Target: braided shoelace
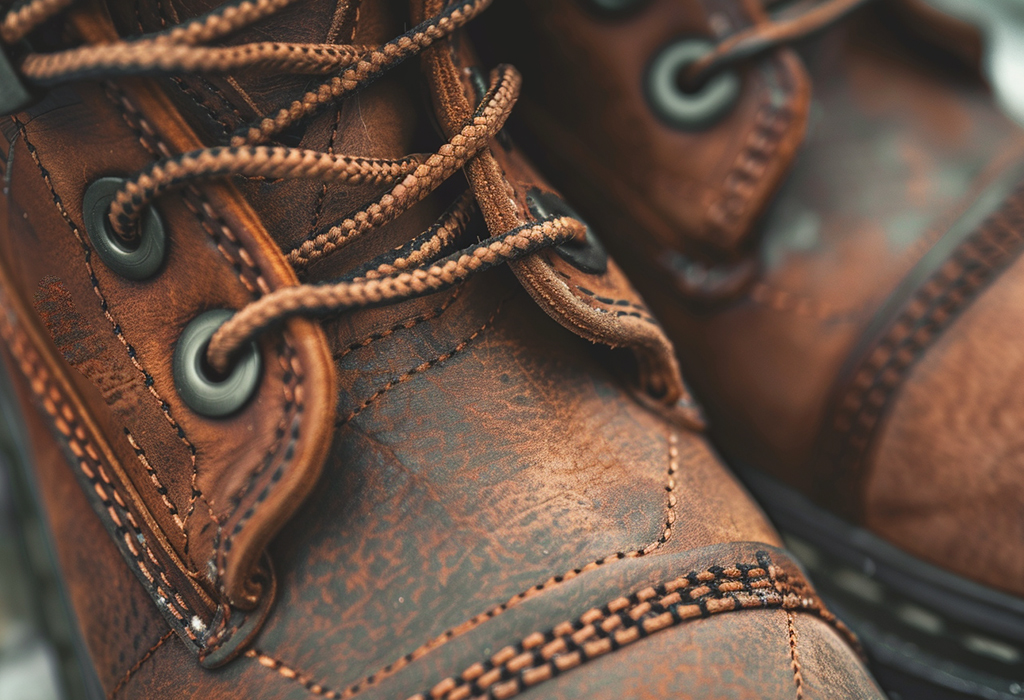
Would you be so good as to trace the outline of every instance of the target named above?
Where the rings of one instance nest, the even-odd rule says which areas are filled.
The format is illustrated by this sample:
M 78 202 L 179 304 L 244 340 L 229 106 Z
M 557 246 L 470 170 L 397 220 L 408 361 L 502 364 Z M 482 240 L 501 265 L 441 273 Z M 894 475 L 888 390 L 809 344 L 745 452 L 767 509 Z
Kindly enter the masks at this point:
M 284 255 L 300 271 L 369 232 L 391 222 L 454 175 L 501 130 L 519 94 L 520 76 L 511 66 L 500 66 L 491 73 L 489 88 L 463 127 L 435 152 L 396 159 L 367 158 L 265 144 L 291 126 L 361 89 L 393 68 L 467 24 L 489 6 L 492 0 L 461 0 L 393 40 L 379 46 L 261 42 L 222 47 L 204 46 L 268 17 L 299 0 L 240 0 L 161 32 L 102 45 L 85 46 L 49 54 L 28 54 L 18 67 L 23 78 L 42 87 L 78 79 L 189 73 L 224 73 L 241 70 L 330 76 L 300 99 L 233 135 L 227 147 L 204 148 L 157 162 L 127 181 L 114 197 L 108 216 L 113 232 L 129 245 L 138 235 L 138 220 L 156 198 L 189 182 L 225 176 L 310 179 L 328 183 L 393 185 L 386 193 L 351 216 L 318 230 Z M 413 298 L 448 288 L 483 270 L 586 235 L 584 225 L 572 217 L 555 217 L 499 234 L 459 250 L 453 250 L 478 206 L 468 190 L 424 233 L 344 279 L 321 284 L 302 284 L 269 293 L 240 309 L 212 336 L 207 352 L 211 366 L 226 372 L 236 351 L 265 330 L 295 316 L 324 317 L 352 309 Z M 688 70 L 688 79 L 701 80 L 724 67 L 824 27 L 869 0 L 811 0 L 812 7 L 793 18 L 757 25 L 725 40 Z M 39 25 L 71 6 L 75 0 L 30 0 L 7 13 L 0 25 L 0 39 L 11 45 L 24 39 Z
M 112 231 L 127 243 L 138 237 L 138 220 L 156 198 L 188 183 L 227 175 L 281 179 L 299 178 L 331 183 L 392 185 L 385 194 L 349 217 L 316 231 L 285 255 L 298 271 L 400 216 L 457 172 L 501 130 L 519 94 L 520 76 L 511 66 L 500 66 L 492 72 L 489 88 L 471 117 L 438 151 L 394 160 L 331 154 L 307 149 L 262 145 L 285 129 L 354 92 L 474 19 L 492 0 L 462 0 L 395 39 L 380 46 L 260 42 L 226 47 L 203 46 L 286 8 L 298 0 L 243 0 L 159 33 L 99 46 L 86 46 L 50 54 L 29 54 L 20 65 L 21 74 L 35 84 L 46 85 L 86 78 L 175 74 L 185 72 L 223 73 L 245 69 L 267 73 L 334 74 L 287 107 L 234 135 L 228 147 L 205 148 L 156 162 L 129 180 L 116 194 L 108 212 Z M 468 190 L 425 232 L 400 249 L 385 254 L 352 276 L 326 284 L 303 284 L 271 292 L 241 309 L 216 332 L 208 346 L 208 360 L 216 370 L 228 370 L 234 352 L 266 329 L 294 316 L 327 316 L 351 309 L 412 298 L 451 287 L 482 270 L 573 239 L 584 240 L 584 225 L 572 217 L 554 217 L 494 236 L 453 252 L 477 207 Z M 33 0 L 6 15 L 0 29 L 0 37 L 9 44 L 20 40 L 40 24 L 72 4 L 73 0 Z
M 689 65 L 682 78 L 684 83 L 690 85 L 699 85 L 720 71 L 744 60 L 825 29 L 872 0 L 796 0 L 771 17 L 770 21 L 753 25 L 724 39 L 703 57 Z M 786 5 L 786 0 L 764 0 L 765 6 Z

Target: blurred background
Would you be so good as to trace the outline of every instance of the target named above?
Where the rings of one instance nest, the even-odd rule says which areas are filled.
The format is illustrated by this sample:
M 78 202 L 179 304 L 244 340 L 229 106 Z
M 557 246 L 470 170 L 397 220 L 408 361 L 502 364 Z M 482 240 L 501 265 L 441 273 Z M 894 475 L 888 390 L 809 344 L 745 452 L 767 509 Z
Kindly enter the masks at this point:
M 16 495 L 15 474 L 12 468 L 12 444 L 9 427 L 5 424 L 0 431 L 0 698 L 27 700 L 61 700 L 66 697 L 59 676 L 56 650 L 46 637 L 43 621 L 45 614 L 40 601 L 33 593 L 34 586 L 32 568 L 28 558 L 27 538 L 20 535 L 22 519 L 16 509 L 20 500 Z
M 80 666 L 76 649 L 80 643 L 56 575 L 52 544 L 35 505 L 31 475 L 20 466 L 26 463 L 20 420 L 4 397 L 9 395 L 9 377 L 0 362 L 0 700 L 91 700 L 103 697 L 96 682 L 91 679 L 91 670 Z

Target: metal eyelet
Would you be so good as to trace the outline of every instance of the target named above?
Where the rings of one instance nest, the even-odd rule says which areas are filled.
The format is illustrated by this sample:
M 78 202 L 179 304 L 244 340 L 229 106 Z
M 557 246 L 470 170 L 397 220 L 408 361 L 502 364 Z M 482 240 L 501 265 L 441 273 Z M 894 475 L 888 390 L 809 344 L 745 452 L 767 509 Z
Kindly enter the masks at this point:
M 610 17 L 620 17 L 631 13 L 639 9 L 649 1 L 647 0 L 584 0 L 585 4 L 593 13 Z
M 554 247 L 555 252 L 566 261 L 582 271 L 591 274 L 605 274 L 608 266 L 608 256 L 605 249 L 584 219 L 558 195 L 537 189 L 531 189 L 526 198 L 528 207 L 533 216 L 539 219 L 562 216 L 568 216 L 576 219 L 583 223 L 586 229 L 586 237 L 584 242 L 570 242 Z
M 657 115 L 673 127 L 684 130 L 700 130 L 708 127 L 725 115 L 735 104 L 740 94 L 741 84 L 739 76 L 733 71 L 724 71 L 714 76 L 694 91 L 688 92 L 681 85 L 680 76 L 687 67 L 713 49 L 714 45 L 706 39 L 687 38 L 675 41 L 662 48 L 651 62 L 646 75 L 646 90 L 649 102 Z
M 175 350 L 173 362 L 173 373 L 177 391 L 182 400 L 195 412 L 206 417 L 216 418 L 225 417 L 236 412 L 250 400 L 259 384 L 262 362 L 257 345 L 254 341 L 241 350 L 230 372 L 225 377 L 218 377 L 205 361 L 206 351 L 210 340 L 218 328 L 234 314 L 230 311 L 221 309 L 205 312 L 189 323 L 182 334 Z
M 83 203 L 83 216 L 87 234 L 97 254 L 108 267 L 122 277 L 135 281 L 143 281 L 153 276 L 162 266 L 166 252 L 166 232 L 163 220 L 154 207 L 148 207 L 141 217 L 137 245 L 130 247 L 115 234 L 108 219 L 109 208 L 116 193 L 128 180 L 122 178 L 106 177 L 93 182 L 85 192 Z

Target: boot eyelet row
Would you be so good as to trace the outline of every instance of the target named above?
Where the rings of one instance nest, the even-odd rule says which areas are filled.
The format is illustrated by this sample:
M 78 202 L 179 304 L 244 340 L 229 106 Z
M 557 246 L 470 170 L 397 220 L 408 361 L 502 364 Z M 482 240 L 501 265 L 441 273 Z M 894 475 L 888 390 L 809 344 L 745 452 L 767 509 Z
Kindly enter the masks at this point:
M 199 415 L 212 418 L 226 417 L 238 411 L 251 399 L 258 385 L 261 371 L 261 359 L 256 343 L 251 343 L 242 353 L 226 376 L 219 376 L 205 362 L 206 349 L 213 334 L 233 313 L 226 310 L 205 312 L 190 322 L 178 341 L 173 360 L 173 373 L 177 392 L 186 405 Z M 166 226 L 155 207 L 148 207 L 141 218 L 136 246 L 129 246 L 115 234 L 108 218 L 110 206 L 116 193 L 128 181 L 122 178 L 107 177 L 94 181 L 84 193 L 83 214 L 87 234 L 99 258 L 116 274 L 133 281 L 144 281 L 153 277 L 163 266 L 167 248 Z
M 714 48 L 714 44 L 706 39 L 696 38 L 685 38 L 671 42 L 659 51 L 649 65 L 645 81 L 645 87 L 648 100 L 654 112 L 669 125 L 684 131 L 695 131 L 708 128 L 723 117 L 735 104 L 741 92 L 741 81 L 736 71 L 724 71 L 715 75 L 697 89 L 690 91 L 683 87 L 682 76 L 687 68 Z
M 173 366 L 174 380 L 179 396 L 195 413 L 212 418 L 222 418 L 237 412 L 252 398 L 259 384 L 262 365 L 261 357 L 256 342 L 251 342 L 240 351 L 230 371 L 221 377 L 206 362 L 206 351 L 211 338 L 220 326 L 233 315 L 231 311 L 221 309 L 205 312 L 190 322 L 181 335 L 174 353 Z
M 141 218 L 136 245 L 128 245 L 116 235 L 108 219 L 109 209 L 116 193 L 127 181 L 123 178 L 105 177 L 92 183 L 85 192 L 83 204 L 83 217 L 87 234 L 97 254 L 105 265 L 120 276 L 133 281 L 144 281 L 155 275 L 163 265 L 166 252 L 166 230 L 162 218 L 153 206 L 148 207 Z

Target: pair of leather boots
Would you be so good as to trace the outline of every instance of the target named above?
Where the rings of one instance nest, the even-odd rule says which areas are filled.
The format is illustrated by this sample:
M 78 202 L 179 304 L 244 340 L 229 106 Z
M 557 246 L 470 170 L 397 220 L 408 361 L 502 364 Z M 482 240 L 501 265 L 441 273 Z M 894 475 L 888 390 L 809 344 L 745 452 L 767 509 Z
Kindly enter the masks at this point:
M 23 439 L 8 457 L 31 471 L 64 592 L 90 660 L 82 686 L 115 698 L 884 698 L 867 665 L 894 698 L 1012 698 L 1024 695 L 1024 350 L 1020 313 L 1024 290 L 1024 133 L 999 113 L 978 74 L 981 34 L 926 0 L 497 0 L 239 0 L 27 0 L 3 16 L 0 82 L 4 230 L 0 239 L 0 336 L 9 377 L 6 400 Z

